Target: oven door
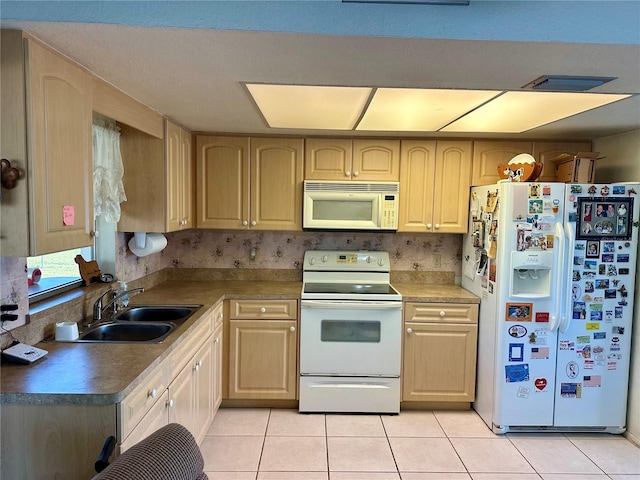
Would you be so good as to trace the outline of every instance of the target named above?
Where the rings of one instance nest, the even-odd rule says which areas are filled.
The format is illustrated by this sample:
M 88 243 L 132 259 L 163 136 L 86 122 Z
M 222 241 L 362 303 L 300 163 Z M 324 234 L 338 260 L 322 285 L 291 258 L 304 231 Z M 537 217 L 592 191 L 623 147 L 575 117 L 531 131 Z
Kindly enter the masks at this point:
M 301 300 L 300 350 L 300 375 L 357 376 L 400 376 L 401 362 L 402 303 L 394 301 L 337 301 Z

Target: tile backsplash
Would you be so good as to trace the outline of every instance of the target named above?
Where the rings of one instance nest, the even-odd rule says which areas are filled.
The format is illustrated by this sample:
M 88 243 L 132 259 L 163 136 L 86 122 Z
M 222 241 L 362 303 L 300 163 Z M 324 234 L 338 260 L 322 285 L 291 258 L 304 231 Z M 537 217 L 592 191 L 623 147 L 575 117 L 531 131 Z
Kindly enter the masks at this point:
M 462 236 L 451 234 L 423 234 L 352 232 L 277 232 L 197 230 L 167 233 L 168 245 L 161 253 L 138 259 L 125 246 L 131 234 L 119 234 L 118 276 L 126 280 L 134 279 L 163 267 L 186 268 L 301 269 L 304 252 L 308 250 L 384 250 L 390 253 L 392 270 L 411 271 L 440 271 L 453 272 L 456 277 L 461 276 L 461 254 Z M 251 258 L 252 249 L 256 258 Z
M 390 252 L 392 272 L 448 272 L 458 279 L 461 274 L 461 254 L 462 236 L 454 234 L 418 234 L 362 232 L 322 232 L 228 231 L 191 229 L 167 234 L 168 246 L 161 252 L 140 258 L 131 253 L 127 245 L 132 233 L 116 233 L 116 272 L 102 272 L 115 274 L 116 278 L 130 282 L 166 269 L 244 269 L 264 272 L 273 269 L 301 270 L 304 251 L 309 250 L 384 250 Z M 29 308 L 25 269 L 26 259 L 2 257 L 0 261 L 0 300 L 4 303 L 17 303 L 19 319 L 12 327 L 22 325 Z M 49 315 L 45 311 L 38 316 Z M 252 249 L 256 257 L 251 258 Z

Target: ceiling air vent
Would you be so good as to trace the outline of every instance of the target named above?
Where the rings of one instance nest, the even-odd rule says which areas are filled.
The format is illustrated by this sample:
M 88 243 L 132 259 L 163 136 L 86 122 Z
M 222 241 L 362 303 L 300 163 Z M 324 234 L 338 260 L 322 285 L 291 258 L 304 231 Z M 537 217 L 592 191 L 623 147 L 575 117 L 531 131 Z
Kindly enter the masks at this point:
M 553 91 L 584 91 L 592 89 L 617 78 L 617 77 L 574 76 L 566 75 L 544 75 L 521 87 L 523 89 Z

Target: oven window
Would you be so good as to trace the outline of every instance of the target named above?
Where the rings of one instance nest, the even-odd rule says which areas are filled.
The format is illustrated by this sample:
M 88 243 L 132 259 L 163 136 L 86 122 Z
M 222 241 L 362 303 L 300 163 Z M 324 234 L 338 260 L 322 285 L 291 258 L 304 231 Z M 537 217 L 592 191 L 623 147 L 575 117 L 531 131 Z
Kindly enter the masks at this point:
M 379 321 L 364 321 L 342 320 L 323 320 L 321 323 L 321 342 L 340 342 L 363 343 L 379 343 L 381 335 L 381 326 Z
M 371 221 L 373 218 L 373 200 L 358 201 L 354 200 L 349 201 L 339 200 L 321 200 L 315 199 L 313 202 L 313 220 L 341 220 L 364 221 Z

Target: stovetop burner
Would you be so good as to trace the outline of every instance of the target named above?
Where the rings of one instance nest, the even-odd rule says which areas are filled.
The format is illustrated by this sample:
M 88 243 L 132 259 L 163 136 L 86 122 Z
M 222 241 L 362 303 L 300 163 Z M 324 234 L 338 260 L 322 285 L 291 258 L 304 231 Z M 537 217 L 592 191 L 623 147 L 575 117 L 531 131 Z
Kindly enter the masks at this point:
M 388 252 L 374 251 L 307 251 L 304 258 L 303 277 L 303 289 L 300 297 L 304 300 L 348 300 L 371 301 L 401 301 L 401 295 L 390 284 L 390 264 Z

